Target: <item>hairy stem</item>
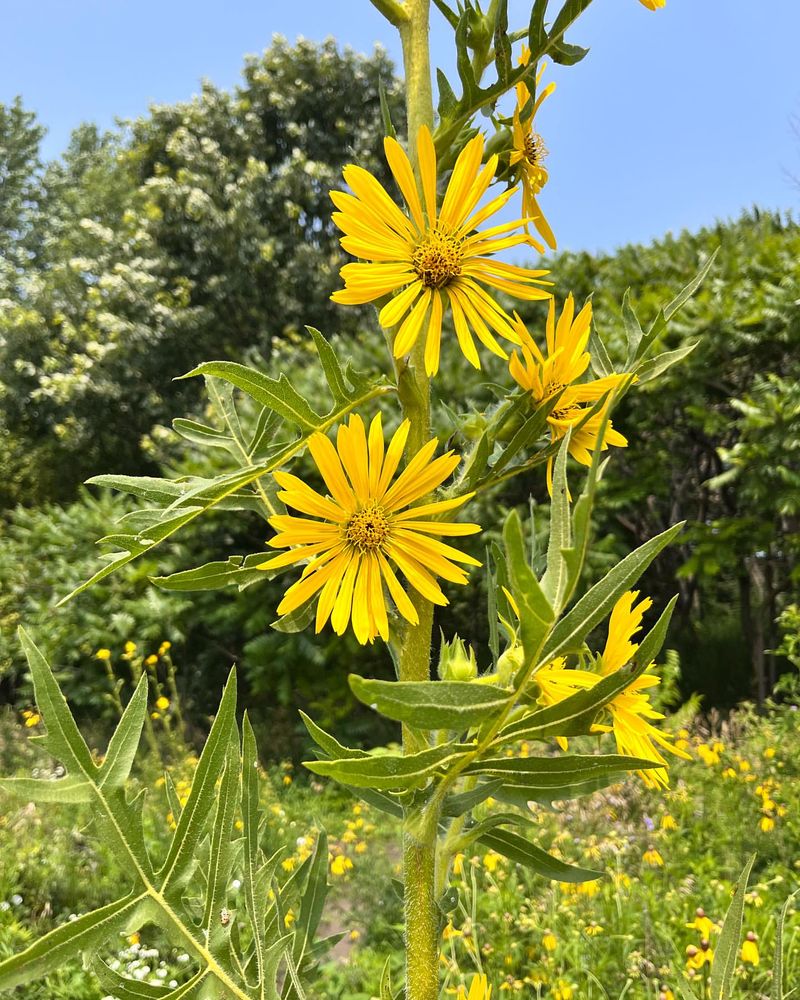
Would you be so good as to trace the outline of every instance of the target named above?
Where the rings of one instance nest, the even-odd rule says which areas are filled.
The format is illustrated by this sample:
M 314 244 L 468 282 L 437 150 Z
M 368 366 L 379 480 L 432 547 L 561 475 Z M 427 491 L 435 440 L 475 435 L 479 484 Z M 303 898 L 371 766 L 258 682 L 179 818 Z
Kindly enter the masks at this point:
M 412 815 L 409 809 L 404 823 L 403 848 L 406 944 L 406 1000 L 438 1000 L 439 918 L 435 897 L 436 872 L 437 816 L 428 810 Z M 406 19 L 398 25 L 402 42 L 406 83 L 409 155 L 416 170 L 416 139 L 421 126 L 433 127 L 433 112 L 429 48 L 429 26 L 430 0 L 405 0 Z M 411 421 L 408 443 L 409 455 L 417 451 L 430 439 L 430 386 L 424 363 L 424 340 L 421 335 L 410 356 L 397 362 L 398 391 L 405 417 Z M 433 618 L 433 604 L 413 591 L 411 597 L 419 618 L 419 623 L 406 629 L 399 655 L 399 680 L 427 681 L 430 676 L 430 655 Z M 403 746 L 406 753 L 415 751 L 425 745 L 423 736 L 408 726 L 403 726 Z

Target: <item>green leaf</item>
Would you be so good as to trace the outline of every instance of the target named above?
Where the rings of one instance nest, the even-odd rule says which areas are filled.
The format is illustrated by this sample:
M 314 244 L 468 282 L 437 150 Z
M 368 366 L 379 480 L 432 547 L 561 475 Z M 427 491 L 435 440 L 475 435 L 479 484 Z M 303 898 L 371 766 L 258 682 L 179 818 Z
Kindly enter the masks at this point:
M 202 447 L 221 448 L 229 451 L 236 445 L 228 432 L 222 429 L 208 426 L 192 419 L 176 418 L 172 422 L 173 429 L 183 438 Z
M 42 979 L 66 961 L 75 957 L 82 951 L 90 951 L 100 945 L 108 936 L 122 927 L 147 897 L 145 892 L 126 896 L 66 923 L 41 937 L 24 951 L 0 962 L 0 991 Z
M 503 538 L 512 593 L 520 611 L 520 628 L 526 657 L 533 658 L 538 654 L 542 642 L 551 627 L 554 617 L 553 610 L 528 562 L 525 542 L 521 521 L 517 512 L 513 509 L 506 519 L 503 530 Z
M 188 1000 L 196 996 L 202 983 L 208 975 L 208 969 L 201 969 L 185 983 L 174 988 L 151 984 L 121 976 L 103 961 L 96 957 L 92 965 L 92 970 L 103 988 L 111 993 L 116 1000 Z
M 437 108 L 440 119 L 448 119 L 458 106 L 458 100 L 446 76 L 441 69 L 437 68 L 436 73 L 439 93 L 438 108 Z
M 786 899 L 777 919 L 776 924 L 774 948 L 773 971 L 770 1000 L 784 1000 L 784 989 L 783 939 L 785 922 L 789 907 L 792 903 L 797 892 L 795 891 Z
M 261 856 L 259 841 L 261 815 L 259 791 L 257 747 L 254 733 L 246 711 L 242 723 L 242 809 L 244 842 L 244 885 L 245 901 L 253 932 L 253 942 L 257 971 L 256 984 L 260 986 L 264 981 L 265 970 L 263 933 L 266 914 L 266 893 L 258 891 L 259 882 L 258 877 Z
M 305 891 L 301 899 L 300 912 L 294 928 L 294 940 L 292 954 L 298 969 L 302 967 L 303 959 L 314 938 L 321 919 L 327 894 L 328 844 L 326 833 L 323 829 L 318 836 L 311 856 L 308 860 L 308 873 Z
M 24 801 L 35 802 L 48 802 L 70 804 L 92 802 L 95 796 L 94 786 L 89 781 L 78 776 L 69 775 L 66 777 L 55 779 L 16 778 L 0 779 L 0 790 Z
M 353 371 L 349 364 L 346 370 L 342 368 L 334 350 L 330 344 L 317 329 L 308 325 L 306 328 L 313 338 L 328 385 L 336 405 L 340 406 L 348 404 L 369 388 L 373 381 L 369 375 Z
M 495 65 L 498 78 L 501 83 L 508 84 L 511 73 L 511 45 L 508 35 L 508 0 L 499 0 L 496 6 L 494 36 Z
M 378 85 L 379 97 L 384 136 L 387 137 L 396 138 L 396 131 L 391 118 L 391 114 L 384 85 L 383 80 L 379 78 Z
M 448 817 L 459 817 L 472 810 L 488 798 L 496 793 L 502 785 L 502 779 L 484 782 L 467 791 L 446 796 L 442 806 L 442 815 Z
M 617 754 L 593 755 L 563 754 L 554 757 L 501 758 L 476 761 L 465 768 L 464 773 L 475 773 L 502 779 L 506 785 L 522 785 L 543 789 L 556 789 L 611 776 L 619 777 L 627 771 L 649 769 L 661 766 L 654 761 Z
M 404 755 L 392 753 L 369 755 L 364 757 L 304 762 L 304 766 L 315 773 L 355 787 L 363 787 L 375 789 L 408 789 L 421 786 L 431 776 L 473 748 L 454 744 L 446 744 L 412 754 Z
M 702 284 L 714 263 L 719 248 L 716 248 L 705 263 L 697 273 L 677 295 L 663 309 L 664 316 L 667 321 L 677 312 Z
M 495 830 L 480 836 L 480 842 L 491 849 L 517 863 L 527 866 L 537 873 L 551 880 L 573 883 L 595 880 L 603 876 L 603 872 L 586 869 L 570 865 L 554 857 L 522 837 L 510 831 L 501 831 Z
M 644 335 L 641 325 L 630 301 L 630 291 L 628 287 L 624 294 L 622 302 L 622 315 L 626 336 L 628 350 L 626 368 L 630 367 L 637 356 L 638 349 Z
M 122 787 L 127 780 L 138 748 L 147 710 L 148 684 L 147 674 L 143 674 L 109 742 L 106 754 L 97 776 L 97 782 L 100 787 L 115 788 Z
M 682 521 L 648 541 L 624 558 L 601 580 L 590 589 L 558 623 L 552 631 L 541 654 L 541 663 L 549 662 L 558 656 L 579 651 L 584 638 L 611 612 L 617 600 L 642 574 L 660 551 L 668 545 L 684 527 Z
M 262 552 L 241 556 L 232 556 L 223 561 L 214 561 L 192 569 L 178 572 L 165 576 L 150 577 L 151 582 L 164 589 L 174 591 L 190 591 L 213 590 L 234 585 L 241 591 L 251 584 L 267 579 L 270 573 L 256 568 L 269 558 L 268 553 Z
M 394 996 L 391 984 L 390 958 L 386 958 L 381 975 L 379 986 L 379 1000 L 394 1000 Z
M 346 748 L 333 737 L 316 724 L 308 715 L 301 710 L 299 714 L 311 737 L 327 756 L 334 759 L 361 758 L 370 756 L 365 751 Z
M 508 704 L 509 693 L 501 687 L 456 681 L 409 682 L 370 680 L 352 673 L 348 678 L 351 690 L 357 699 L 392 720 L 404 722 L 423 730 L 446 729 L 462 731 L 478 725 L 497 714 Z
M 208 822 L 210 809 L 215 797 L 215 786 L 224 768 L 235 729 L 236 687 L 235 671 L 232 670 L 225 686 L 219 708 L 196 769 L 190 792 L 179 819 L 166 859 L 158 875 L 162 893 L 171 885 L 182 885 L 191 873 L 191 867 L 197 845 Z
M 47 662 L 24 628 L 19 627 L 18 636 L 26 656 L 33 681 L 35 701 L 46 727 L 46 735 L 32 738 L 73 772 L 95 775 L 97 770 L 88 747 L 79 731 L 56 680 Z
M 733 890 L 733 896 L 724 920 L 711 967 L 709 990 L 710 1000 L 731 1000 L 733 980 L 737 962 L 744 907 L 744 899 L 750 874 L 757 855 L 753 854 L 746 864 Z
M 644 362 L 635 369 L 639 384 L 643 384 L 656 378 L 669 368 L 680 361 L 694 351 L 699 342 L 695 342 L 671 351 L 662 353 Z
M 310 600 L 293 611 L 286 614 L 271 624 L 271 628 L 278 632 L 290 634 L 298 633 L 308 627 L 315 615 L 315 606 L 313 600 Z
M 556 617 L 561 611 L 569 580 L 569 572 L 564 553 L 572 547 L 572 528 L 566 470 L 571 430 L 568 430 L 562 441 L 554 464 L 553 487 L 550 509 L 550 527 L 546 569 L 541 581 L 541 589 Z
M 232 840 L 234 822 L 239 803 L 240 775 L 240 747 L 238 733 L 235 725 L 230 725 L 224 764 L 217 794 L 216 807 L 210 832 L 208 867 L 206 882 L 206 897 L 202 926 L 210 941 L 214 941 L 214 929 L 219 928 L 226 937 L 228 933 L 218 922 L 218 916 L 226 902 L 234 859 Z

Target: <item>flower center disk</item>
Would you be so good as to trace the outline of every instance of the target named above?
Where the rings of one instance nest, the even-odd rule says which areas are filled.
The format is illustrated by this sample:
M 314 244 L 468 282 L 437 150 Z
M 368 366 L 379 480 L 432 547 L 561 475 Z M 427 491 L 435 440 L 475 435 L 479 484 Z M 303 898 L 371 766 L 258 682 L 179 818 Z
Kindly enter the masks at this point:
M 534 166 L 541 164 L 547 154 L 547 150 L 544 144 L 542 137 L 536 132 L 531 132 L 525 137 L 524 144 L 524 151 L 527 162 Z
M 352 546 L 364 551 L 374 550 L 382 546 L 389 532 L 389 520 L 383 508 L 376 503 L 372 503 L 354 513 L 344 525 L 344 539 Z
M 463 256 L 463 241 L 456 237 L 434 231 L 427 236 L 425 240 L 416 247 L 412 255 L 412 265 L 424 286 L 431 288 L 441 288 L 460 275 Z

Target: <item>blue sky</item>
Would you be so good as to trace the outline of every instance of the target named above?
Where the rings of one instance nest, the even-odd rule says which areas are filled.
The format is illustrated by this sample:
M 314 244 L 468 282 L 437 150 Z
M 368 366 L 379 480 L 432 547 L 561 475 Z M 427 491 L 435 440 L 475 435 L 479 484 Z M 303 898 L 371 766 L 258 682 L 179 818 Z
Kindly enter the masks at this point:
M 737 215 L 744 207 L 796 208 L 800 191 L 787 174 L 800 174 L 800 140 L 792 131 L 791 116 L 800 114 L 800 63 L 796 49 L 800 31 L 799 0 L 668 0 L 667 8 L 652 14 L 634 0 L 596 0 L 569 36 L 592 50 L 578 67 L 553 69 L 559 88 L 540 114 L 539 126 L 548 147 L 551 179 L 541 201 L 564 249 L 605 249 Z M 320 39 L 330 34 L 360 51 L 369 51 L 380 40 L 399 63 L 399 47 L 393 30 L 366 0 L 36 0 L 34 18 L 31 5 L 7 1 L 0 40 L 0 102 L 19 94 L 49 129 L 44 154 L 55 157 L 64 147 L 72 127 L 87 119 L 109 127 L 117 119 L 143 114 L 149 103 L 189 99 L 203 77 L 228 88 L 237 82 L 244 54 L 262 51 L 274 33 Z M 433 62 L 447 69 L 453 64 L 442 17 L 433 11 Z M 512 24 L 524 22 L 529 4 L 524 0 L 511 0 Z

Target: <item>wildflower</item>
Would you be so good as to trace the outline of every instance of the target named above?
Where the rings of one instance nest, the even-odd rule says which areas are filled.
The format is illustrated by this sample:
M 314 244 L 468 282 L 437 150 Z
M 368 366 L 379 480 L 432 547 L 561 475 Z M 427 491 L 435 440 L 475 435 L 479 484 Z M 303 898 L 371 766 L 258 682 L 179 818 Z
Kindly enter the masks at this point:
M 348 936 L 350 941 L 355 942 L 359 940 L 361 935 L 360 931 L 356 929 L 350 931 Z
M 548 707 L 559 703 L 579 690 L 593 687 L 600 678 L 595 674 L 581 669 L 567 669 L 565 657 L 560 657 L 542 667 L 534 674 L 534 680 L 539 689 L 539 702 Z M 568 750 L 568 740 L 563 737 L 557 737 L 557 741 L 562 750 Z
M 666 0 L 640 0 L 640 3 L 648 9 L 652 11 L 656 11 L 657 9 L 665 7 L 666 3 Z
M 155 721 L 161 718 L 161 714 L 157 711 L 154 711 L 150 713 L 150 718 Z
M 639 645 L 631 641 L 633 636 L 641 631 L 641 624 L 644 613 L 652 607 L 652 600 L 648 597 L 633 606 L 639 595 L 639 591 L 628 591 L 622 595 L 616 603 L 609 618 L 608 635 L 602 657 L 603 674 L 607 675 L 631 662 Z
M 110 649 L 104 647 L 97 650 L 95 654 L 95 658 L 102 661 L 107 661 L 112 658 L 112 654 Z
M 353 869 L 353 863 L 349 858 L 344 855 L 338 855 L 333 860 L 331 864 L 331 874 L 338 876 L 344 876 L 348 871 Z
M 663 857 L 657 849 L 651 845 L 644 853 L 642 859 L 644 863 L 652 867 L 664 867 L 664 862 Z
M 156 701 L 156 706 L 160 711 L 164 712 L 169 708 L 170 704 L 169 700 L 165 696 L 161 695 Z
M 496 870 L 502 859 L 501 855 L 492 850 L 483 856 L 483 863 L 486 869 L 491 873 L 492 873 Z
M 25 728 L 34 728 L 40 723 L 41 717 L 38 712 L 29 710 L 24 710 L 22 714 L 24 721 Z
M 294 913 L 291 907 L 287 912 L 284 917 L 284 923 L 287 930 L 295 922 L 296 918 Z
M 543 936 L 542 944 L 546 951 L 551 952 L 555 951 L 557 947 L 557 940 L 551 930 L 546 929 Z
M 563 980 L 559 980 L 557 984 L 554 987 L 552 992 L 553 1000 L 572 1000 L 573 994 L 572 986 Z
M 747 933 L 741 949 L 741 958 L 742 962 L 757 966 L 759 963 L 759 955 L 756 935 L 751 931 Z
M 667 987 L 663 987 L 660 991 L 658 1000 L 675 1000 L 675 996 L 672 990 Z
M 124 645 L 124 653 L 130 656 L 136 651 L 137 647 L 136 643 L 130 641 L 126 641 Z
M 712 931 L 716 930 L 714 923 L 707 916 L 703 908 L 698 906 L 695 913 L 695 918 L 693 922 L 686 925 L 688 929 L 695 929 L 700 933 L 702 938 L 708 939 Z
M 723 770 L 722 775 L 725 778 L 737 778 L 737 772 L 733 768 L 729 767 Z
M 775 757 L 776 751 L 774 747 L 769 746 L 763 751 L 763 755 L 765 759 L 770 760 Z
M 764 815 L 761 819 L 759 825 L 761 832 L 768 833 L 774 830 L 776 824 L 774 818 L 769 815 Z
M 516 85 L 517 104 L 514 112 L 512 126 L 513 146 L 510 158 L 510 167 L 517 167 L 517 174 L 522 186 L 522 212 L 524 217 L 531 220 L 541 236 L 552 250 L 557 250 L 556 239 L 536 200 L 536 196 L 546 184 L 549 174 L 543 164 L 547 151 L 542 138 L 534 129 L 534 119 L 543 102 L 557 87 L 552 81 L 534 100 L 529 93 L 527 86 L 523 82 Z M 525 46 L 519 61 L 526 66 L 530 59 L 530 50 Z M 534 81 L 537 89 L 547 64 L 543 63 Z M 526 108 L 530 109 L 525 115 Z
M 158 656 L 154 654 L 150 654 L 152 655 L 147 656 L 144 662 L 146 666 L 155 666 L 158 662 Z
M 485 974 L 476 974 L 472 980 L 468 994 L 463 986 L 459 986 L 459 990 L 457 996 L 457 1000 L 490 1000 L 492 991 L 492 987 L 488 983 L 487 978 Z
M 660 825 L 661 829 L 665 831 L 673 831 L 678 829 L 678 825 L 676 820 L 671 814 L 667 813 L 661 818 Z
M 589 367 L 592 358 L 587 348 L 591 330 L 592 308 L 589 301 L 575 317 L 574 297 L 570 294 L 565 301 L 560 317 L 556 323 L 555 302 L 550 300 L 546 329 L 547 356 L 544 355 L 521 320 L 516 316 L 515 330 L 522 357 L 514 350 L 509 361 L 509 372 L 521 388 L 530 393 L 532 405 L 536 408 L 558 397 L 547 418 L 552 440 L 557 442 L 572 428 L 569 451 L 574 459 L 584 466 L 591 466 L 592 454 L 596 447 L 607 404 L 586 420 L 590 406 L 630 377 L 625 372 L 579 383 Z M 605 451 L 610 446 L 627 447 L 627 439 L 614 429 L 608 421 L 601 448 Z M 548 487 L 551 493 L 553 460 L 551 456 L 547 468 Z
M 287 774 L 283 776 L 282 782 L 285 787 L 291 786 L 293 780 L 290 775 Z
M 417 142 L 421 192 L 406 153 L 393 137 L 383 140 L 388 163 L 410 212 L 404 214 L 377 180 L 363 168 L 351 164 L 344 169 L 344 178 L 353 194 L 335 191 L 330 194 L 338 210 L 331 218 L 345 234 L 340 245 L 363 262 L 346 264 L 340 271 L 346 287 L 334 293 L 331 299 L 342 304 L 362 304 L 398 292 L 380 311 L 379 320 L 384 329 L 398 326 L 392 349 L 397 359 L 409 353 L 425 327 L 425 369 L 429 376 L 438 372 L 443 315 L 449 306 L 459 345 L 467 360 L 477 368 L 481 367 L 473 334 L 494 354 L 507 358 L 494 333 L 518 344 L 510 318 L 481 285 L 486 285 L 520 299 L 547 299 L 550 293 L 541 287 L 546 271 L 528 269 L 492 259 L 493 254 L 523 243 L 542 248 L 525 233 L 510 234 L 524 224 L 523 219 L 501 224 L 482 232 L 472 232 L 507 203 L 516 190 L 510 189 L 478 209 L 479 202 L 495 176 L 498 158 L 493 154 L 481 168 L 485 139 L 480 133 L 468 142 L 457 159 L 441 205 L 437 205 L 437 158 L 431 134 L 425 126 L 419 132 Z
M 356 854 L 364 854 L 368 849 L 367 843 L 363 841 L 360 841 L 356 843 L 354 850 Z
M 170 650 L 172 645 L 170 641 L 163 641 L 159 647 L 158 652 L 158 656 L 162 657 Z
M 442 933 L 443 940 L 449 940 L 463 936 L 463 931 L 454 927 L 451 919 L 449 920 Z
M 290 857 L 283 860 L 281 863 L 282 868 L 287 872 L 290 872 L 294 870 L 296 863 L 295 859 Z
M 593 921 L 585 928 L 585 934 L 590 937 L 597 936 L 604 933 L 604 928 L 600 925 Z
M 686 965 L 689 970 L 700 970 L 706 963 L 710 964 L 713 958 L 713 952 L 709 946 L 708 941 L 704 940 L 699 948 L 692 945 L 688 946 L 685 953 L 687 957 Z
M 457 853 L 454 858 L 452 868 L 454 876 L 461 877 L 463 876 L 463 868 L 465 857 L 464 853 Z
M 265 561 L 259 569 L 276 569 L 309 559 L 300 579 L 288 589 L 277 611 L 282 615 L 291 612 L 319 593 L 315 629 L 318 633 L 330 618 L 336 634 L 343 634 L 350 620 L 359 643 L 372 642 L 378 635 L 388 641 L 389 629 L 382 580 L 386 584 L 399 613 L 412 624 L 418 624 L 418 614 L 390 564 L 390 560 L 402 571 L 410 585 L 424 597 L 440 606 L 448 603 L 434 577 L 461 584 L 467 583 L 467 573 L 454 563 L 480 566 L 480 562 L 431 536 L 460 536 L 481 530 L 478 525 L 427 519 L 461 506 L 472 494 L 412 507 L 408 506 L 436 488 L 453 472 L 460 459 L 451 450 L 434 460 L 437 438 L 424 445 L 392 483 L 402 455 L 410 427 L 408 419 L 401 424 L 385 450 L 380 412 L 371 422 L 368 438 L 361 417 L 356 414 L 338 428 L 336 449 L 323 433 L 312 434 L 307 445 L 331 495 L 322 496 L 289 472 L 276 472 L 274 477 L 283 490 L 277 496 L 290 507 L 321 520 L 276 514 L 269 522 L 278 533 L 269 543 L 274 549 L 299 546 Z

